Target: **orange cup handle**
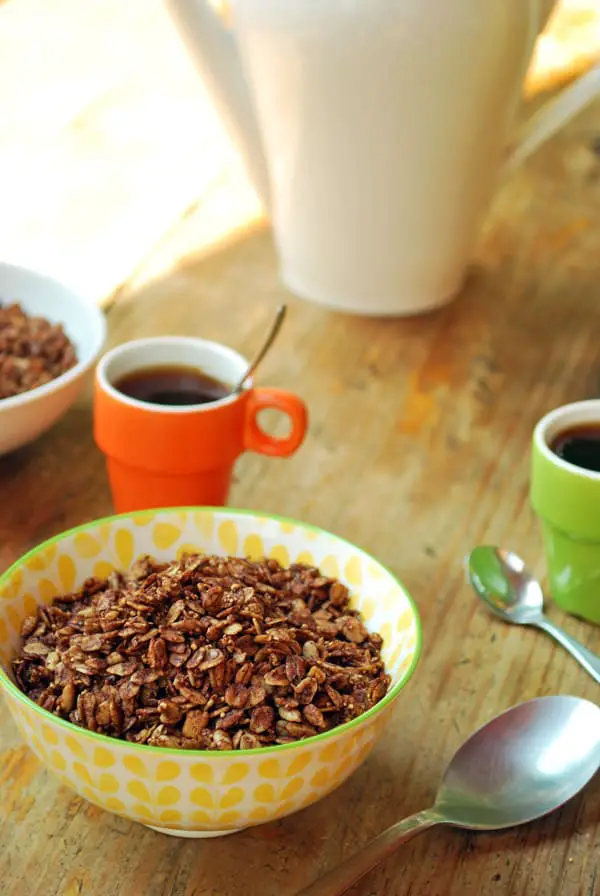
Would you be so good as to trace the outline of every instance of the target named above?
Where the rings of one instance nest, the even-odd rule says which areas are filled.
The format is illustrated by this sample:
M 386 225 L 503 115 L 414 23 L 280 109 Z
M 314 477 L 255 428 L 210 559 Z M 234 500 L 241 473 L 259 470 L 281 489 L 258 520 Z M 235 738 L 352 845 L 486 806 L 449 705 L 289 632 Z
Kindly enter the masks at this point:
M 305 403 L 297 396 L 287 391 L 274 388 L 256 388 L 251 391 L 248 400 L 246 411 L 245 434 L 245 449 L 270 456 L 287 457 L 294 453 L 301 445 L 306 433 L 308 422 L 308 412 Z M 290 418 L 292 426 L 290 434 L 285 438 L 276 438 L 266 433 L 258 423 L 258 413 L 264 409 L 275 409 L 284 413 Z

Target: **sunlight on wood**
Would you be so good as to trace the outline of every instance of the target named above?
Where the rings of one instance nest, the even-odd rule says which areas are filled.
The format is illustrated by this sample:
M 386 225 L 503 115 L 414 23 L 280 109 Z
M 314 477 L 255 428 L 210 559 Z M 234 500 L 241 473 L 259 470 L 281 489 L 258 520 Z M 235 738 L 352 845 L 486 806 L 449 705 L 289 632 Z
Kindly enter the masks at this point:
M 525 97 L 531 98 L 540 93 L 558 88 L 576 77 L 600 59 L 600 0 L 561 0 L 544 34 L 540 37 L 525 86 Z
M 0 217 L 0 257 L 56 275 L 94 301 L 104 301 L 136 272 L 189 213 L 218 189 L 221 199 L 215 217 L 200 228 L 207 245 L 260 215 L 260 207 L 246 179 L 236 150 L 229 141 L 161 0 L 109 0 L 85 5 L 86 12 L 76 0 L 53 0 L 51 10 L 45 0 L 15 0 L 0 7 L 0 191 L 3 213 Z M 36 42 L 30 38 L 33 20 L 45 37 Z

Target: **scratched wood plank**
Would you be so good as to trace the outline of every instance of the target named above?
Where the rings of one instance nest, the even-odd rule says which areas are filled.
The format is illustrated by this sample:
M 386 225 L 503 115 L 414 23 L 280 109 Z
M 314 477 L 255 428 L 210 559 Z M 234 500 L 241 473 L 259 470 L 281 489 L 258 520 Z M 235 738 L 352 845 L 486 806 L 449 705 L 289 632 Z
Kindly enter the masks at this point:
M 600 162 L 592 149 L 600 131 L 600 105 L 595 105 L 502 188 L 484 228 L 471 279 L 462 296 L 449 308 L 421 320 L 386 322 L 345 318 L 291 299 L 290 321 L 261 375 L 262 381 L 299 390 L 311 406 L 311 433 L 301 453 L 289 461 L 243 458 L 232 498 L 233 503 L 297 516 L 330 528 L 371 550 L 401 576 L 421 607 L 426 645 L 422 662 L 400 703 L 395 721 L 371 757 L 349 782 L 321 803 L 289 819 L 212 843 L 182 843 L 96 810 L 56 784 L 22 744 L 4 706 L 0 703 L 0 871 L 7 896 L 207 896 L 288 896 L 401 815 L 428 805 L 449 754 L 476 725 L 517 700 L 548 693 L 574 693 L 596 700 L 596 686 L 542 635 L 505 628 L 490 620 L 474 603 L 464 581 L 461 559 L 472 544 L 486 540 L 518 547 L 541 575 L 544 569 L 539 534 L 527 502 L 529 437 L 535 420 L 555 404 L 599 393 L 597 271 L 600 230 Z M 148 334 L 184 331 L 221 339 L 250 354 L 283 294 L 277 277 L 272 241 L 264 228 L 232 236 L 212 247 L 211 215 L 226 228 L 229 182 L 225 174 L 160 245 L 136 260 L 133 275 L 109 314 L 111 342 Z M 405 847 L 355 889 L 356 896 L 559 896 L 593 896 L 598 892 L 600 793 L 597 785 L 558 814 L 521 831 L 479 836 L 434 831 Z M 101 459 L 91 442 L 89 392 L 61 424 L 34 445 L 0 462 L 0 564 L 2 568 L 44 537 L 111 510 Z M 600 631 L 553 612 L 571 633 L 600 651 Z
M 417 321 L 379 321 L 343 317 L 292 299 L 288 325 L 262 371 L 261 381 L 297 389 L 311 406 L 311 431 L 303 450 L 288 462 L 248 456 L 240 463 L 232 503 L 296 516 L 329 528 L 364 546 L 400 575 L 418 602 L 424 625 L 424 655 L 414 679 L 402 696 L 395 719 L 370 759 L 345 785 L 321 803 L 287 820 L 209 843 L 178 842 L 103 813 L 61 789 L 22 746 L 3 708 L 1 720 L 0 806 L 4 816 L 0 870 L 7 895 L 56 896 L 143 896 L 288 896 L 394 820 L 429 804 L 448 757 L 472 728 L 518 700 L 549 693 L 570 693 L 597 699 L 596 685 L 543 635 L 501 626 L 477 607 L 464 580 L 462 557 L 475 542 L 488 541 L 517 547 L 542 575 L 543 561 L 538 531 L 527 501 L 529 439 L 534 422 L 547 410 L 565 401 L 598 394 L 600 372 L 598 354 L 597 247 L 600 236 L 600 161 L 593 151 L 600 111 L 597 104 L 503 187 L 488 218 L 469 285 L 452 306 Z M 430 832 L 404 848 L 357 887 L 355 896 L 531 896 L 594 896 L 600 864 L 600 790 L 597 784 L 557 814 L 521 830 L 478 836 L 448 831 Z M 109 312 L 111 342 L 148 334 L 183 331 L 222 340 L 250 353 L 284 293 L 278 280 L 270 234 L 260 229 L 209 254 L 191 255 L 172 271 L 134 285 Z M 87 399 L 39 442 L 0 462 L 0 563 L 5 564 L 42 537 L 111 509 L 101 461 L 90 440 L 90 405 Z M 552 610 L 552 615 L 595 650 L 600 650 L 600 631 Z M 193 215 L 183 243 L 193 245 Z

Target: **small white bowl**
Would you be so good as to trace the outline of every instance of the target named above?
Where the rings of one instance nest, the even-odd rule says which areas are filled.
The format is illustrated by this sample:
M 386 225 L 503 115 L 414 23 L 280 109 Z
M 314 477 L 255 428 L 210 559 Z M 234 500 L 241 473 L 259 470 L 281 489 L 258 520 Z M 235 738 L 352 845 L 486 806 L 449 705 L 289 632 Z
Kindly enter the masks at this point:
M 106 333 L 105 317 L 99 308 L 54 279 L 35 271 L 0 262 L 0 302 L 5 303 L 18 302 L 27 313 L 42 316 L 54 323 L 61 323 L 65 332 L 75 346 L 78 361 L 76 365 L 60 376 L 48 383 L 16 396 L 0 400 L 0 455 L 10 452 L 32 441 L 56 423 L 74 403 L 83 387 L 85 374 L 95 362 L 103 345 Z

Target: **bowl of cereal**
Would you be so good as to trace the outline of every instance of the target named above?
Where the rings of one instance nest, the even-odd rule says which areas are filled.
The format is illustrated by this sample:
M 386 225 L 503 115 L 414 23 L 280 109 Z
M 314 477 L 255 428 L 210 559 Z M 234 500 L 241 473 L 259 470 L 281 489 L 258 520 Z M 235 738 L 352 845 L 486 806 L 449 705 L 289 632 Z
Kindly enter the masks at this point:
M 26 554 L 0 577 L 0 685 L 24 740 L 63 783 L 94 804 L 165 833 L 187 837 L 219 836 L 286 816 L 317 801 L 345 781 L 371 752 L 417 662 L 421 643 L 418 611 L 399 581 L 374 558 L 339 537 L 300 522 L 229 508 L 190 508 L 138 512 L 94 521 L 55 537 Z
M 0 456 L 32 441 L 52 426 L 76 400 L 83 386 L 84 376 L 97 359 L 105 338 L 105 321 L 103 313 L 94 305 L 55 280 L 38 272 L 0 262 Z

